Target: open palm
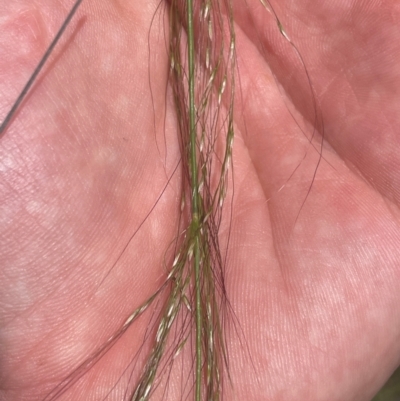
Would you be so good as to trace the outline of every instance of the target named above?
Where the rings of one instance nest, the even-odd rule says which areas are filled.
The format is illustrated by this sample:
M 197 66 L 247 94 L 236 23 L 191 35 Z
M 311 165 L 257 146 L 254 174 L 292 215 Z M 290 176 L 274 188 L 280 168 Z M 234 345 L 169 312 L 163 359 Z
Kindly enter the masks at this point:
M 227 333 L 233 388 L 227 387 L 227 399 L 315 401 L 369 400 L 399 362 L 400 352 L 400 223 L 400 161 L 398 140 L 400 72 L 400 9 L 396 1 L 350 0 L 310 2 L 285 0 L 274 6 L 290 38 L 299 49 L 312 82 L 318 106 L 314 107 L 309 82 L 296 51 L 280 34 L 274 20 L 259 2 L 237 0 L 237 49 L 240 78 L 237 100 L 237 129 L 234 150 L 234 187 L 232 219 L 221 230 L 222 244 L 230 234 L 227 258 L 227 289 L 236 324 L 228 325 Z M 153 20 L 158 1 L 85 0 L 71 27 L 0 143 L 1 204 L 0 293 L 0 398 L 7 401 L 40 400 L 112 335 L 131 312 L 158 288 L 166 274 L 164 262 L 167 249 L 176 234 L 180 200 L 179 148 L 173 98 L 167 82 L 169 62 L 163 34 L 169 15 L 161 10 Z M 1 5 L 0 112 L 6 113 L 71 6 L 68 0 L 20 0 Z M 123 399 L 129 375 L 118 381 L 143 342 L 149 315 L 145 315 L 117 343 L 114 348 L 61 398 L 79 400 Z M 173 374 L 168 399 L 174 400 L 180 388 Z

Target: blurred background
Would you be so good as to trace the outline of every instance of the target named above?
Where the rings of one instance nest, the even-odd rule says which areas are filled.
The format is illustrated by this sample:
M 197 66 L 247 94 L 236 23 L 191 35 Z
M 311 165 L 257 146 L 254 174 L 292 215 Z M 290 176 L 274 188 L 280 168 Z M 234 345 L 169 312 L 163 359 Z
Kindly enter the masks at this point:
M 393 374 L 392 376 L 385 385 L 379 392 L 371 401 L 400 401 L 400 366 Z

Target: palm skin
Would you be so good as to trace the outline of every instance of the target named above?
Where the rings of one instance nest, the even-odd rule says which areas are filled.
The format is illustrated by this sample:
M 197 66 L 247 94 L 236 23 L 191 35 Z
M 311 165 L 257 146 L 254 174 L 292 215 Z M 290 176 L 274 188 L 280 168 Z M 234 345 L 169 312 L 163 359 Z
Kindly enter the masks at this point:
M 237 49 L 241 89 L 237 101 L 237 127 L 234 155 L 234 197 L 227 276 L 228 295 L 247 345 L 228 329 L 231 374 L 234 385 L 226 399 L 320 401 L 369 400 L 399 363 L 400 281 L 399 168 L 397 128 L 400 80 L 399 7 L 394 1 L 281 1 L 274 6 L 287 31 L 304 58 L 324 120 L 322 160 L 318 154 L 318 137 L 313 148 L 300 128 L 310 137 L 314 110 L 304 70 L 290 45 L 282 39 L 272 17 L 255 1 L 246 5 L 237 0 Z M 164 254 L 175 234 L 180 200 L 180 170 L 166 184 L 179 159 L 174 106 L 167 84 L 168 62 L 162 30 L 168 15 L 152 20 L 158 2 L 110 0 L 85 1 L 52 61 L 0 141 L 1 190 L 0 353 L 1 400 L 39 400 L 118 329 L 128 315 L 159 286 L 165 276 Z M 1 111 L 4 116 L 71 6 L 70 1 L 16 1 L 0 9 L 3 35 L 0 39 Z M 143 317 L 62 399 L 103 399 L 140 346 L 149 319 Z M 127 382 L 121 381 L 108 397 L 120 401 Z M 224 242 L 227 226 L 220 232 Z M 174 385 L 168 398 L 174 400 Z

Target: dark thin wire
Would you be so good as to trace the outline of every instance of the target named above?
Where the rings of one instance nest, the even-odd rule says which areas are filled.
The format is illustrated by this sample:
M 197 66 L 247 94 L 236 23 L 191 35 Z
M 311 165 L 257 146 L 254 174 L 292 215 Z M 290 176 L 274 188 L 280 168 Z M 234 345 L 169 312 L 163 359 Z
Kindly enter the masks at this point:
M 38 75 L 47 61 L 53 51 L 59 40 L 68 26 L 83 0 L 77 0 L 62 25 L 55 37 L 37 66 L 23 89 L 15 102 L 0 126 L 0 138 L 3 136 L 8 125 L 13 117 L 35 81 Z

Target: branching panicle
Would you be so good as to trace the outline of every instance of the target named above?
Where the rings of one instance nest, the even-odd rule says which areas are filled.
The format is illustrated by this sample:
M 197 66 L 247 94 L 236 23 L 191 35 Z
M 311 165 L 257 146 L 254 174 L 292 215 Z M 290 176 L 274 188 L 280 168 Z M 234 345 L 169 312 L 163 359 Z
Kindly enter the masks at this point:
M 223 316 L 226 297 L 224 270 L 225 260 L 220 250 L 219 231 L 223 215 L 223 206 L 229 190 L 234 138 L 234 107 L 236 56 L 236 43 L 231 0 L 171 0 L 169 8 L 169 84 L 172 89 L 175 102 L 183 173 L 181 210 L 183 225 L 177 235 L 176 248 L 163 285 L 150 297 L 128 316 L 118 331 L 100 348 L 46 396 L 45 401 L 55 400 L 63 394 L 104 355 L 140 316 L 161 297 L 164 303 L 154 329 L 148 336 L 152 337 L 152 346 L 139 378 L 132 392 L 125 397 L 132 401 L 148 401 L 160 383 L 162 375 L 169 371 L 177 356 L 186 348 L 192 350 L 193 366 L 190 382 L 194 401 L 218 401 L 222 398 L 224 378 L 229 378 L 227 349 L 225 343 Z M 78 7 L 82 0 L 78 0 L 49 49 L 0 128 L 1 135 L 31 86 Z M 261 0 L 262 4 L 275 15 L 280 32 L 293 45 L 276 15 L 266 1 Z M 174 328 L 180 333 L 170 344 Z

